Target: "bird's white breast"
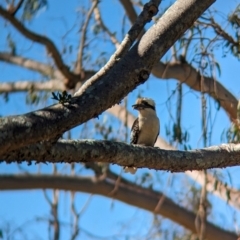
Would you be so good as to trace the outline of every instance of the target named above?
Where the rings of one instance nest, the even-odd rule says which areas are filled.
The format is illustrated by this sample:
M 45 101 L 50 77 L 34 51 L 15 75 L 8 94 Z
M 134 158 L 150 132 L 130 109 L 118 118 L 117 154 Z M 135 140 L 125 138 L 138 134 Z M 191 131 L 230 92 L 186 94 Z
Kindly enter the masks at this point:
M 160 125 L 158 117 L 157 118 L 156 114 L 149 114 L 149 116 L 139 116 L 139 128 L 140 132 L 138 138 L 137 144 L 140 144 L 148 146 L 154 146 L 156 138 L 159 132 L 159 125 Z

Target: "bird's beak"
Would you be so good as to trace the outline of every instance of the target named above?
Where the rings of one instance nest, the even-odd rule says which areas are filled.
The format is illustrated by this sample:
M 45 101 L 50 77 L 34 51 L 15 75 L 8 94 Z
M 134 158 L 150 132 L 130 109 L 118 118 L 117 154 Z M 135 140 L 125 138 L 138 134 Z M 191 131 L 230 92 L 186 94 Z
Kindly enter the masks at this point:
M 135 104 L 131 106 L 134 108 L 132 109 L 140 110 L 144 108 L 145 106 L 141 104 Z

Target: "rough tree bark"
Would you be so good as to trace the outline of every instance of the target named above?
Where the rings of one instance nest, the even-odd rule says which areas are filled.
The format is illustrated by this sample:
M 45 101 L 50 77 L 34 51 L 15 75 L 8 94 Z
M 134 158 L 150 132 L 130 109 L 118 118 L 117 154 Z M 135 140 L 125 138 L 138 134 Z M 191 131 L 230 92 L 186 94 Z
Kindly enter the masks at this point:
M 240 165 L 240 144 L 224 144 L 220 146 L 212 146 L 207 148 L 187 151 L 171 150 L 160 149 L 151 147 L 147 147 L 135 145 L 131 145 L 120 142 L 107 141 L 101 140 L 60 140 L 50 147 L 44 143 L 42 145 L 41 143 L 25 147 L 19 150 L 9 152 L 0 156 L 5 162 L 9 163 L 17 161 L 28 161 L 35 160 L 38 162 L 50 162 L 55 163 L 62 162 L 66 163 L 81 162 L 100 162 L 116 164 L 123 166 L 133 166 L 139 168 L 146 168 L 158 170 L 165 170 L 173 172 L 183 172 L 189 170 L 200 170 L 214 168 L 221 168 L 231 166 L 236 166 Z

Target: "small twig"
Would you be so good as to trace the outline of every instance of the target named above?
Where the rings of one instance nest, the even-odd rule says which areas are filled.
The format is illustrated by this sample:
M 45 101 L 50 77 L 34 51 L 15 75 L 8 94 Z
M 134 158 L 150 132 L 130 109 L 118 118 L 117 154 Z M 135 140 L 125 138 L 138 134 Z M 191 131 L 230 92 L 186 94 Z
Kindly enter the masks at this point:
M 196 229 L 199 239 L 199 240 L 203 240 L 205 239 L 206 231 L 207 212 L 207 188 L 206 190 L 207 182 L 207 173 L 205 169 L 204 174 L 204 184 L 202 187 L 201 195 L 200 200 L 199 209 L 196 216 L 195 223 Z
M 192 41 L 193 37 L 193 32 L 190 28 L 188 32 L 188 37 L 185 38 L 185 40 L 186 40 L 184 45 L 182 49 L 182 53 L 181 55 L 186 59 L 187 52 Z
M 46 200 L 51 207 L 52 207 L 52 203 L 48 195 L 47 194 L 46 190 L 44 189 L 43 188 L 43 193 Z
M 54 235 L 53 239 L 55 240 L 59 240 L 60 232 L 60 225 L 58 217 L 58 210 L 59 194 L 59 190 L 55 189 L 53 191 L 53 200 L 51 212 L 53 217 L 53 223 Z
M 78 214 L 74 201 L 74 196 L 75 196 L 74 192 L 71 192 L 71 210 L 74 217 L 74 229 L 73 233 L 71 237 L 71 240 L 75 240 L 77 237 L 79 233 L 80 228 L 79 228 L 78 224 L 80 217 L 84 212 L 87 208 L 93 195 L 94 194 L 91 194 L 82 208 L 79 212 Z
M 106 26 L 103 21 L 101 17 L 100 11 L 97 5 L 94 10 L 95 18 L 96 21 L 99 25 L 109 36 L 112 42 L 115 46 L 117 49 L 120 45 L 120 44 L 116 37 L 115 36 Z
M 19 0 L 18 4 L 16 6 L 9 9 L 9 13 L 13 16 L 15 16 L 17 12 L 21 7 L 24 1 L 25 0 Z
M 215 33 L 219 35 L 228 42 L 237 47 L 239 46 L 239 43 L 232 38 L 232 36 L 230 36 L 227 32 L 223 30 L 221 26 L 217 23 L 215 22 L 213 18 L 212 18 L 209 20 L 208 18 L 207 20 L 211 21 L 209 22 L 211 23 L 202 22 L 198 20 L 197 22 L 200 24 L 208 26 L 211 26 L 215 32 Z
M 85 46 L 86 36 L 87 28 L 93 12 L 96 7 L 98 3 L 98 0 L 94 0 L 91 7 L 88 12 L 86 18 L 85 22 L 82 29 L 81 41 L 80 43 L 79 50 L 78 54 L 77 59 L 75 70 L 76 73 L 79 74 L 81 73 L 82 69 L 82 61 L 84 46 Z
M 227 32 L 223 30 L 221 26 L 215 22 L 213 18 L 211 18 L 211 20 L 212 26 L 216 33 L 223 37 L 226 40 L 230 43 L 237 47 L 239 46 L 239 43 L 232 38 Z
M 162 192 L 165 192 L 166 195 L 163 194 L 163 193 L 159 196 L 159 200 L 154 210 L 154 213 L 157 214 L 160 210 L 166 198 L 167 192 L 166 194 L 166 190 Z M 170 175 L 168 178 L 167 184 L 166 188 L 167 186 L 167 189 L 171 189 L 173 175 Z
M 155 212 L 157 214 L 159 211 L 166 197 L 163 193 L 160 197 L 158 202 L 154 210 L 154 214 Z
M 121 172 L 118 176 L 115 182 L 114 188 L 113 189 L 109 194 L 109 196 L 113 196 L 116 192 L 117 193 L 119 186 L 120 185 L 122 176 L 121 177 L 122 173 L 122 169 Z M 110 175 L 111 176 L 114 176 L 112 175 L 111 174 L 110 172 Z
M 120 1 L 124 8 L 127 15 L 130 20 L 131 23 L 134 23 L 137 18 L 137 14 L 135 10 L 131 1 L 132 0 L 120 0 Z

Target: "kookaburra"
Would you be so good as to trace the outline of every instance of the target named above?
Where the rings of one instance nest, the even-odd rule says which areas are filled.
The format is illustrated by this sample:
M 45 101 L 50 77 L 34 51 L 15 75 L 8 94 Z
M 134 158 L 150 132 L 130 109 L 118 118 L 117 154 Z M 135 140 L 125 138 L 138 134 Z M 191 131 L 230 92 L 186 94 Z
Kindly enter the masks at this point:
M 131 106 L 139 112 L 138 117 L 134 122 L 131 131 L 130 144 L 137 144 L 147 146 L 151 146 L 153 147 L 159 134 L 160 128 L 160 122 L 157 116 L 155 107 L 155 103 L 152 99 L 148 98 L 138 98 L 136 102 L 136 103 Z M 129 172 L 133 174 L 135 173 L 137 169 L 136 167 L 127 166 L 124 168 L 125 172 Z

